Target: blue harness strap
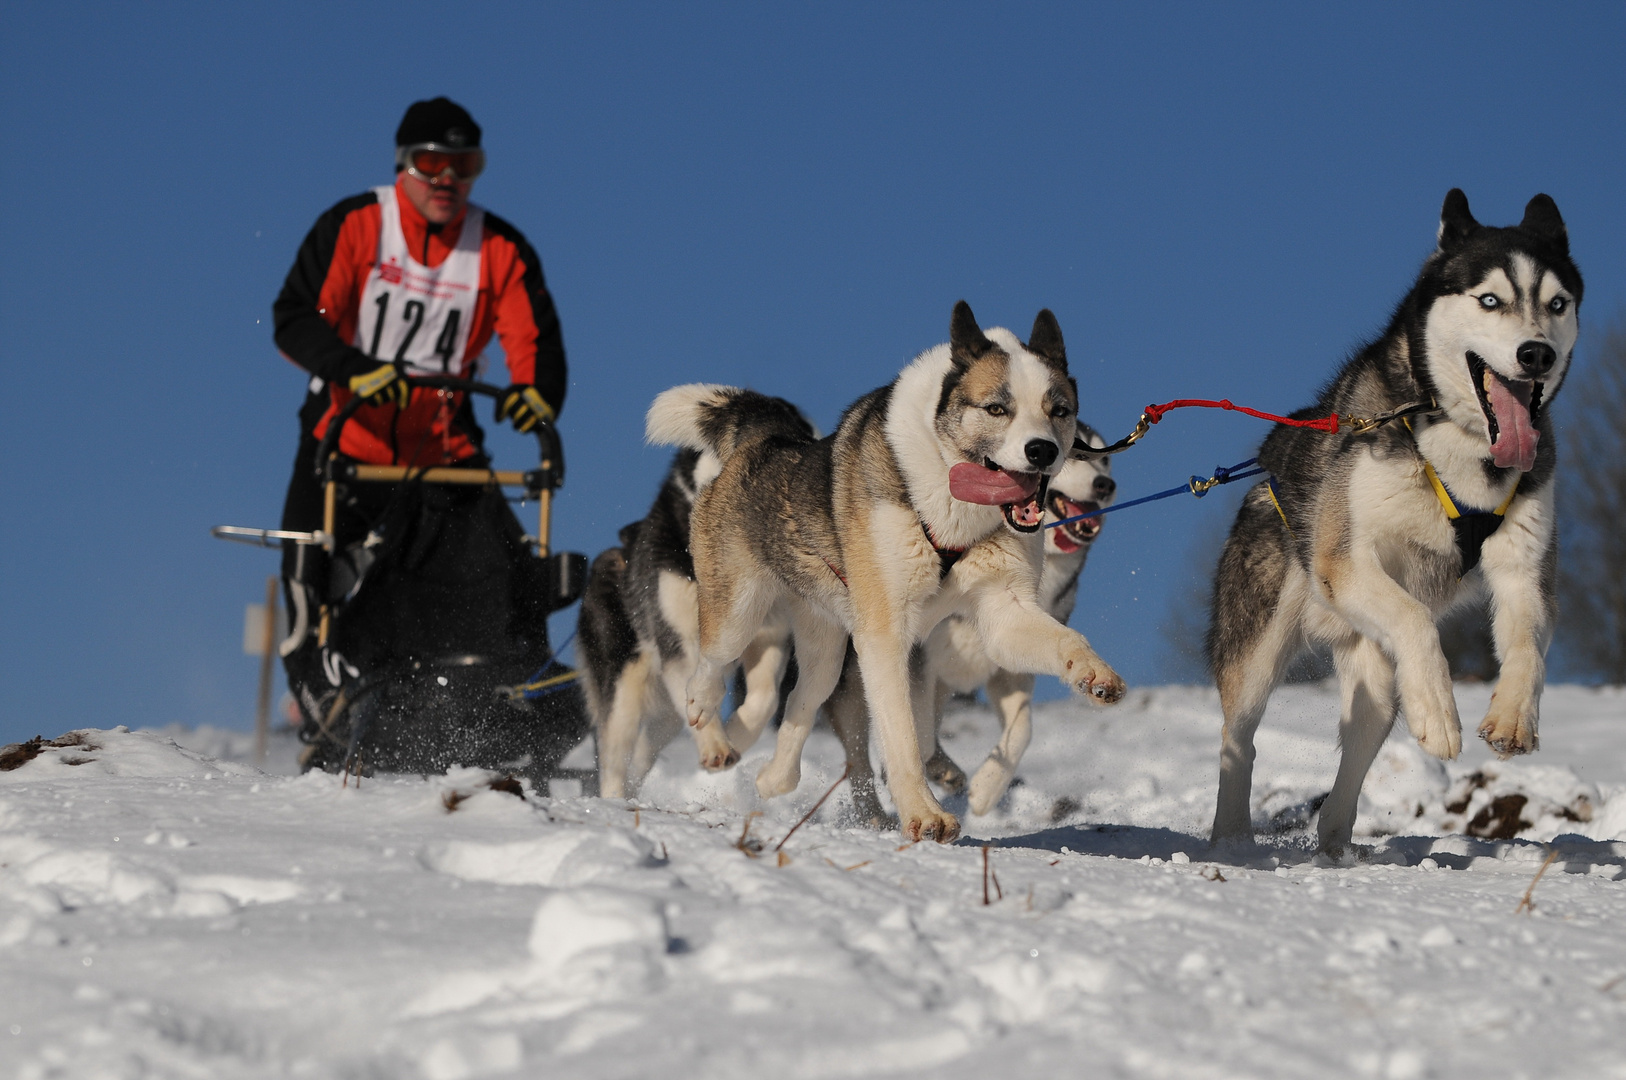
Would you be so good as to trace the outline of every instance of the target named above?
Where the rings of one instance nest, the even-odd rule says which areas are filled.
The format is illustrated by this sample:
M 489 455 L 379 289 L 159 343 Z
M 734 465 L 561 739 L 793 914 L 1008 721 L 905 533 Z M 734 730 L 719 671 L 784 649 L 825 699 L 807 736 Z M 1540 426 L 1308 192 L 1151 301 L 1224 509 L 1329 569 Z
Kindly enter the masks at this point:
M 1424 469 L 1453 529 L 1457 548 L 1462 558 L 1461 576 L 1466 576 L 1480 561 L 1484 542 L 1499 529 L 1522 481 L 1522 473 L 1516 480 L 1506 499 L 1495 509 L 1465 508 L 1457 501 L 1429 463 L 1425 459 Z

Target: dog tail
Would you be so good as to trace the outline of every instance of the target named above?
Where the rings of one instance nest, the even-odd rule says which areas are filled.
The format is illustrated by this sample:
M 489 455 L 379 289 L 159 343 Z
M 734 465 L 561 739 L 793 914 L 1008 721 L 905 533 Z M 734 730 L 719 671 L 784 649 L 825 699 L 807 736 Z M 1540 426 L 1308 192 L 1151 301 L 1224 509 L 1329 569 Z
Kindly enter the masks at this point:
M 646 416 L 646 441 L 654 445 L 674 445 L 716 454 L 724 463 L 742 447 L 771 437 L 794 443 L 812 442 L 819 436 L 811 423 L 788 401 L 741 388 L 699 383 L 674 387 L 657 396 Z

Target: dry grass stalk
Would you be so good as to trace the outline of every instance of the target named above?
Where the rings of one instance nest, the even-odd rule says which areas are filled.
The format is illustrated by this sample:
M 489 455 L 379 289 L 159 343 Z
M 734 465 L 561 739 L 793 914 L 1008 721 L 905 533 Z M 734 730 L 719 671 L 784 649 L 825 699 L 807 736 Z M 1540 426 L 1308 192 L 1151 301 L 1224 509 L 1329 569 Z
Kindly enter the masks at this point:
M 764 845 L 762 841 L 750 836 L 751 827 L 754 820 L 761 815 L 761 811 L 753 811 L 746 816 L 742 824 L 742 831 L 734 846 L 749 858 L 757 858 L 763 850 Z
M 1534 907 L 1532 896 L 1534 888 L 1550 865 L 1556 860 L 1558 853 L 1557 848 L 1550 850 L 1546 859 L 1536 873 L 1515 910 L 1514 914 L 1525 913 L 1533 913 Z
M 842 773 L 832 785 L 775 846 L 774 851 L 778 852 L 796 831 L 812 817 L 842 782 L 847 779 L 850 769 L 850 763 L 844 768 Z

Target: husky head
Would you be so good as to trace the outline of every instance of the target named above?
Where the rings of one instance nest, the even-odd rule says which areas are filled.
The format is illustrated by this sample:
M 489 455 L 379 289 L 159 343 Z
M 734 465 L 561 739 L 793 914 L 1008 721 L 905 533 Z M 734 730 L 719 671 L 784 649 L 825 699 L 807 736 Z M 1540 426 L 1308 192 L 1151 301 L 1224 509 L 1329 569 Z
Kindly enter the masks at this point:
M 1583 281 L 1569 254 L 1567 231 L 1553 199 L 1542 193 L 1531 199 L 1519 226 L 1500 228 L 1482 226 L 1473 218 L 1464 192 L 1455 188 L 1445 197 L 1436 251 L 1425 264 L 1419 284 L 1428 301 L 1422 321 L 1422 348 L 1412 348 L 1414 376 L 1454 424 L 1486 441 L 1487 455 L 1497 468 L 1530 471 L 1535 465 L 1541 407 L 1552 400 L 1568 369 L 1577 335 Z
M 1066 555 L 1088 548 L 1100 533 L 1103 519 L 1099 516 L 1086 518 L 1063 525 L 1053 524 L 1102 509 L 1113 502 L 1116 485 L 1110 474 L 1110 457 L 1103 455 L 1073 456 L 1051 480 L 1046 505 L 1048 516 L 1046 532 L 1046 553 Z M 1107 446 L 1104 440 L 1091 426 L 1080 421 L 1077 425 L 1078 438 L 1086 445 L 1099 448 Z
M 951 322 L 950 367 L 942 382 L 933 423 L 950 467 L 950 494 L 963 501 L 1000 506 L 1007 523 L 1019 532 L 1031 533 L 1042 527 L 1042 481 L 1062 469 L 1074 437 L 1077 406 L 1077 387 L 1068 374 L 1063 340 L 1054 315 L 1047 308 L 1039 312 L 1026 345 L 1008 330 L 993 328 L 985 335 L 964 300 L 955 306 Z

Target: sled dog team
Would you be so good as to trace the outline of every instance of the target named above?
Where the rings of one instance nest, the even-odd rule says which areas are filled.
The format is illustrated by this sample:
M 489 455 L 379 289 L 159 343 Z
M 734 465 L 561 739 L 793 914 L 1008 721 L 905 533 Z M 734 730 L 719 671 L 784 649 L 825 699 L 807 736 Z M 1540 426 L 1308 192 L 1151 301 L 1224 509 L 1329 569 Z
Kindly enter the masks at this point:
M 908 839 L 954 840 L 960 828 L 929 785 L 967 794 L 972 813 L 986 814 L 1006 792 L 1029 740 L 1034 675 L 1054 675 L 1098 706 L 1120 700 L 1124 682 L 1067 621 L 1099 518 L 1043 527 L 1109 505 L 1115 492 L 1102 439 L 1078 418 L 1079 394 L 1056 317 L 1041 309 L 1025 342 L 1006 328 L 982 328 L 965 301 L 953 307 L 948 342 L 921 352 L 890 384 L 858 398 L 824 438 L 789 401 L 710 383 L 678 386 L 657 396 L 646 417 L 648 441 L 680 448 L 652 508 L 593 563 L 579 627 L 586 693 L 596 728 L 601 795 L 631 795 L 663 747 L 688 726 L 704 769 L 730 768 L 783 711 L 772 756 L 755 779 L 765 799 L 797 788 L 802 748 L 822 707 L 844 747 L 856 813 L 872 823 L 885 822 L 868 750 L 873 725 L 898 826 Z M 1501 756 L 1535 751 L 1545 655 L 1555 618 L 1554 441 L 1549 406 L 1568 372 L 1583 287 L 1556 204 L 1537 194 L 1517 227 L 1482 227 L 1459 189 L 1446 195 L 1435 248 L 1382 332 L 1340 369 L 1302 417 L 1407 415 L 1369 430 L 1274 429 L 1258 453 L 1268 477 L 1247 493 L 1218 565 L 1207 648 L 1224 710 L 1215 842 L 1251 839 L 1253 738 L 1268 698 L 1292 660 L 1309 644 L 1330 647 L 1341 685 L 1341 766 L 1318 820 L 1320 847 L 1336 855 L 1350 843 L 1360 785 L 1399 711 L 1425 751 L 1449 759 L 1461 750 L 1461 727 L 1436 623 L 1455 608 L 1488 595 L 1501 676 L 1479 733 Z M 941 750 L 936 729 L 948 694 L 984 688 L 1004 727 L 996 748 L 969 779 Z M 720 710 L 732 679 L 739 702 L 725 725 Z M 793 656 L 795 682 L 779 700 Z

